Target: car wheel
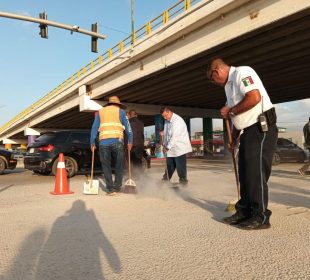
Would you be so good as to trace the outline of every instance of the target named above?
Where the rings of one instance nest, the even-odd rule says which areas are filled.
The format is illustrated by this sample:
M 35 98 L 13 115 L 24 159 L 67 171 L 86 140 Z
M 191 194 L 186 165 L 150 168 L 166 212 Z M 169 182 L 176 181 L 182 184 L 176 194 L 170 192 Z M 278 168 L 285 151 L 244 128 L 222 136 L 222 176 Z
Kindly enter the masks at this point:
M 280 162 L 280 156 L 276 151 L 273 156 L 272 166 L 273 165 L 278 165 Z
M 0 159 L 0 174 L 4 174 L 3 173 L 6 167 L 6 165 L 5 161 L 1 158 Z
M 73 177 L 76 173 L 78 169 L 78 167 L 77 163 L 75 159 L 71 157 L 66 157 L 65 155 L 65 168 L 66 166 L 67 177 L 69 178 Z M 57 172 L 58 157 L 54 162 L 52 168 L 52 173 L 55 177 Z

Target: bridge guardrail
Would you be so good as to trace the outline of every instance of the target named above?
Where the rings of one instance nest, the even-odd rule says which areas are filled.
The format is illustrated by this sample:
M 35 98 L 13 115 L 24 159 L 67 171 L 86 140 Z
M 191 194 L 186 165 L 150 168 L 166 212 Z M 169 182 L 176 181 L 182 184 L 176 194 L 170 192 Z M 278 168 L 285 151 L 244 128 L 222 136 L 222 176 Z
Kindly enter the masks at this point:
M 56 87 L 43 97 L 20 113 L 3 126 L 0 129 L 0 134 L 11 125 L 26 115 L 31 111 L 39 107 L 44 103 L 49 100 L 53 97 L 57 95 L 70 85 L 72 85 L 84 75 L 89 72 L 93 71 L 95 67 L 100 65 L 112 58 L 115 54 L 122 52 L 126 48 L 130 46 L 140 39 L 145 38 L 153 31 L 162 26 L 168 23 L 170 19 L 172 19 L 184 12 L 188 10 L 193 5 L 203 1 L 210 2 L 207 0 L 180 0 L 174 5 L 166 10 L 160 15 L 153 19 L 149 21 L 144 25 L 138 29 L 132 34 L 124 39 L 94 60 L 82 68 L 72 75 L 66 80 Z

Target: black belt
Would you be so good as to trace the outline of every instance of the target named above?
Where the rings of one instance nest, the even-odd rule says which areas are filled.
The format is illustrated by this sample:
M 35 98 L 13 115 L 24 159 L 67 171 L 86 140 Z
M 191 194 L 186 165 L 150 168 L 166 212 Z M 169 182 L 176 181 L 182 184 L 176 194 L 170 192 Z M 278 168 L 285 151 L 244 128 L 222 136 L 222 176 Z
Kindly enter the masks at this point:
M 275 109 L 273 106 L 272 108 L 264 112 L 264 114 L 266 118 L 268 126 L 274 125 L 276 123 L 277 119 L 276 112 L 275 113 Z M 248 127 L 244 128 L 243 130 L 245 131 L 251 128 L 256 126 L 260 127 L 260 126 L 259 122 L 257 122 L 253 124 Z

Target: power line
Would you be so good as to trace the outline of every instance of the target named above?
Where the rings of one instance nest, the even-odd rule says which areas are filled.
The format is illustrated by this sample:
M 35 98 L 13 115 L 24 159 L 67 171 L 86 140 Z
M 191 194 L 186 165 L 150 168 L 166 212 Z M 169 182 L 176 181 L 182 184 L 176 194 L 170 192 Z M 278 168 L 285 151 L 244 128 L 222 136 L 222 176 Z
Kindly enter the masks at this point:
M 123 32 L 125 31 L 120 30 L 107 26 L 99 24 L 99 26 L 107 29 L 121 33 L 126 35 L 130 35 L 129 34 L 128 32 Z

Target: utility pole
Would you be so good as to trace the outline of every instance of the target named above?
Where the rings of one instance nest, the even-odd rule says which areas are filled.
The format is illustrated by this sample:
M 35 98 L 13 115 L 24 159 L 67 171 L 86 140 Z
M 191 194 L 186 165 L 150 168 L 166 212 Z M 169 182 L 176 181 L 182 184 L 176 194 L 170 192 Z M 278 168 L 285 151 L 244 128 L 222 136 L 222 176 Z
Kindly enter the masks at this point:
M 107 35 L 103 35 L 96 32 L 90 31 L 83 29 L 76 25 L 73 26 L 67 25 L 60 23 L 47 20 L 47 16 L 46 12 L 40 13 L 40 18 L 35 18 L 27 16 L 9 13 L 3 12 L 0 11 L 0 17 L 4 17 L 14 19 L 39 23 L 40 30 L 40 34 L 42 38 L 47 38 L 47 26 L 53 26 L 58 28 L 70 30 L 72 34 L 74 32 L 80 33 L 91 36 L 92 38 L 101 39 L 105 39 Z M 96 49 L 93 44 L 92 45 L 92 49 Z M 92 40 L 92 42 L 94 41 L 96 40 Z
M 131 28 L 132 40 L 131 39 L 132 46 L 135 42 L 135 37 L 134 22 L 134 0 L 131 0 Z

